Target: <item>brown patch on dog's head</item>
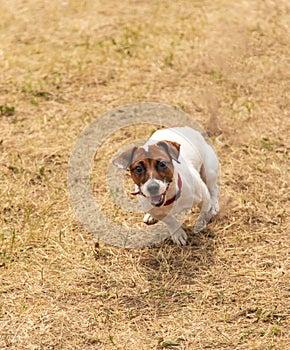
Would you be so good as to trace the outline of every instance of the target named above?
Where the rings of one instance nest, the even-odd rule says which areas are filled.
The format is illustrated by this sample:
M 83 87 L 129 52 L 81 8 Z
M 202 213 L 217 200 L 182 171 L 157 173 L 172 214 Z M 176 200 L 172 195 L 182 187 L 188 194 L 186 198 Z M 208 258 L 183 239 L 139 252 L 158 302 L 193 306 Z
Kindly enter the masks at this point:
M 171 182 L 173 177 L 174 171 L 172 160 L 178 161 L 180 145 L 178 143 L 169 141 L 159 141 L 158 143 L 149 146 L 147 151 L 142 147 L 134 147 L 124 152 L 115 159 L 113 163 L 120 168 L 125 169 L 129 169 L 133 180 L 139 187 L 146 182 L 149 178 L 152 178 L 168 182 Z
M 157 144 L 158 147 L 162 147 L 168 154 L 171 158 L 172 159 L 179 163 L 178 159 L 180 150 L 180 144 L 176 143 L 178 142 L 169 141 L 163 140 L 165 141 L 159 141 Z

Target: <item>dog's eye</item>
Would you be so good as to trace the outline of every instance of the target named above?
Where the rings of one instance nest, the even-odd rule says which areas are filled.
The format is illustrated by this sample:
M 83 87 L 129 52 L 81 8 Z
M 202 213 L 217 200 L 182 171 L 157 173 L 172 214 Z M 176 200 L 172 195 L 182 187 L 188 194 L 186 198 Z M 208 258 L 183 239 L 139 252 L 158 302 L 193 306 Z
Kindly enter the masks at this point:
M 159 169 L 166 169 L 168 166 L 167 162 L 163 161 L 158 161 L 158 163 L 157 164 Z
M 134 173 L 138 174 L 142 174 L 144 170 L 144 167 L 141 165 L 137 165 L 133 170 Z

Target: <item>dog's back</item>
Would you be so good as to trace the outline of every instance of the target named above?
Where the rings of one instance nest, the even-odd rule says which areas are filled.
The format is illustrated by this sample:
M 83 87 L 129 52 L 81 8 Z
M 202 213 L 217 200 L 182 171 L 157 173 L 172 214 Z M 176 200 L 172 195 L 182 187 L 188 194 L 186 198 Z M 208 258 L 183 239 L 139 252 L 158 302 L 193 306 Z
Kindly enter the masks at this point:
M 204 138 L 200 132 L 189 127 L 185 126 L 186 127 L 177 127 L 157 130 L 146 143 L 144 146 L 147 146 L 163 140 L 173 141 L 178 143 L 181 145 L 180 150 L 180 161 L 185 160 L 188 166 L 192 165 L 200 173 L 202 165 L 205 167 L 205 172 L 207 172 L 207 168 L 211 168 L 218 169 L 218 160 L 211 146 L 206 142 Z

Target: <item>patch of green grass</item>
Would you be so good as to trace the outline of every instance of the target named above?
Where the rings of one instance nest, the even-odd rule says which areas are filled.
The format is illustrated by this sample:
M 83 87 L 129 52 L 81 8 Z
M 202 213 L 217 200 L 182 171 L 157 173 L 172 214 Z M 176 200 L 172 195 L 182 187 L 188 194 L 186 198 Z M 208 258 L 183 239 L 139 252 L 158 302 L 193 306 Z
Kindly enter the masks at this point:
M 14 106 L 4 105 L 0 105 L 0 116 L 12 116 L 14 115 L 16 111 L 15 112 L 15 108 Z
M 269 138 L 265 137 L 264 136 L 261 140 L 261 148 L 266 150 L 271 151 L 274 149 L 274 145 L 273 144 L 270 140 Z
M 47 100 L 49 100 L 54 96 L 50 93 L 45 91 L 35 91 L 34 94 L 35 97 L 43 98 Z
M 23 171 L 19 168 L 15 166 L 9 165 L 8 168 L 10 170 L 15 174 L 18 174 L 22 172 Z
M 206 73 L 212 78 L 212 79 L 218 83 L 223 83 L 221 82 L 225 81 L 225 77 L 223 73 L 221 71 L 217 70 L 212 70 Z
M 173 52 L 171 52 L 165 57 L 164 62 L 164 63 L 166 66 L 173 67 L 173 59 L 174 57 Z
M 175 341 L 169 340 L 164 340 L 163 342 L 163 340 L 159 343 L 158 347 L 161 348 L 168 348 L 180 346 L 181 344 Z
M 253 101 L 248 101 L 250 102 L 246 102 L 245 101 L 244 106 L 246 109 L 249 115 L 251 115 L 252 112 L 255 106 L 255 102 Z

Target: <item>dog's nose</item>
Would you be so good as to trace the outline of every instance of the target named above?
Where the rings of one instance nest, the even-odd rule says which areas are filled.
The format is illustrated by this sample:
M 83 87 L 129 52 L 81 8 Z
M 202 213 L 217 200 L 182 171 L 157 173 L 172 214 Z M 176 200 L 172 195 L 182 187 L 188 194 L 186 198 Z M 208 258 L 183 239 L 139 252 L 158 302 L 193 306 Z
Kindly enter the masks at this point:
M 159 184 L 156 182 L 155 181 L 151 182 L 149 185 L 148 183 L 147 189 L 151 195 L 156 195 L 158 193 L 159 189 Z

